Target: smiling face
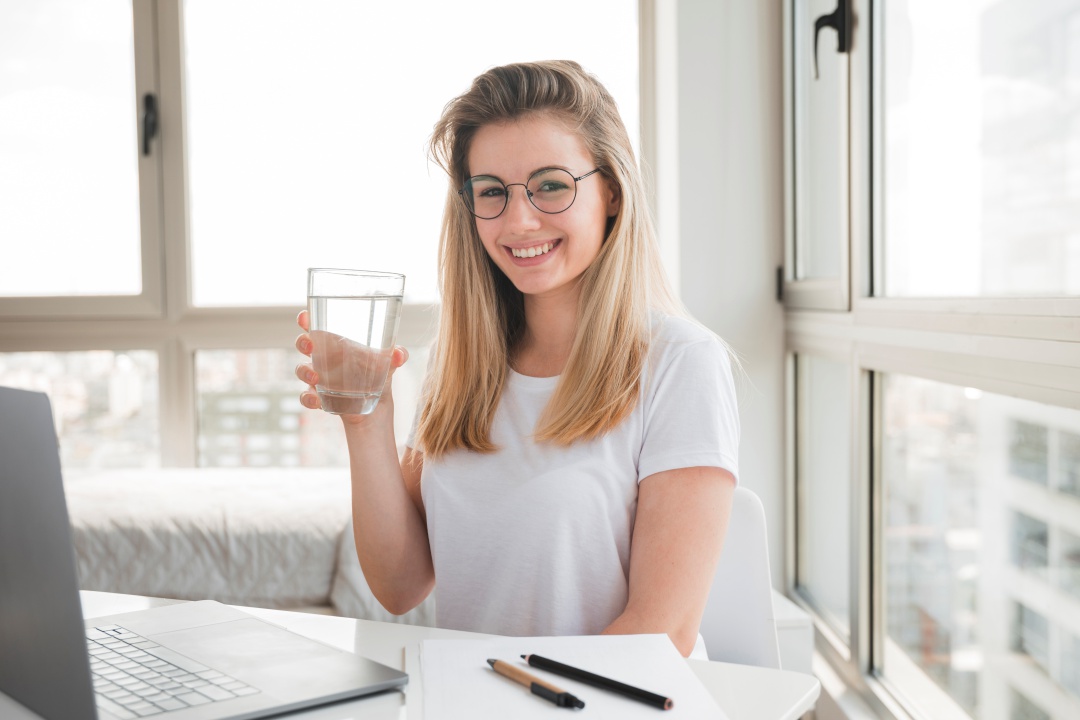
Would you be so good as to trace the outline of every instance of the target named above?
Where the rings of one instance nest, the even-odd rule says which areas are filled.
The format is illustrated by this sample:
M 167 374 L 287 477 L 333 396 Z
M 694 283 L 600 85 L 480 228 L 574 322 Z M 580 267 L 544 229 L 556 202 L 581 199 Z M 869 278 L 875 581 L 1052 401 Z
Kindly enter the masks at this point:
M 523 186 L 539 169 L 554 168 L 566 170 L 574 177 L 580 177 L 595 169 L 595 161 L 581 137 L 550 116 L 534 115 L 510 123 L 487 125 L 478 129 L 467 152 L 470 175 L 495 177 L 508 186 L 510 196 L 504 211 L 496 219 L 475 219 L 478 233 L 486 251 L 498 267 L 527 298 L 548 297 L 576 291 L 576 281 L 596 258 L 604 241 L 607 219 L 619 211 L 619 192 L 599 172 L 577 182 L 577 196 L 570 208 L 558 214 L 545 214 L 530 202 Z M 534 182 L 543 182 L 539 176 Z

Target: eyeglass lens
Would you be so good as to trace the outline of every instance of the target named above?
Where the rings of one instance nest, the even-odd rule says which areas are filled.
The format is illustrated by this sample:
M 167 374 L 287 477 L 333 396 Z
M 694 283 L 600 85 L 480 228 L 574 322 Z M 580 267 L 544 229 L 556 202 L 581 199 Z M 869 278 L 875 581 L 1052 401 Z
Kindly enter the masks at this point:
M 526 184 L 528 198 L 537 209 L 545 213 L 552 214 L 563 212 L 572 205 L 576 196 L 576 181 L 571 173 L 563 169 L 552 168 L 538 171 L 529 178 Z M 507 205 L 509 194 L 507 187 L 497 178 L 490 176 L 475 176 L 466 181 L 462 189 L 462 196 L 470 210 L 480 219 L 492 219 L 500 215 Z

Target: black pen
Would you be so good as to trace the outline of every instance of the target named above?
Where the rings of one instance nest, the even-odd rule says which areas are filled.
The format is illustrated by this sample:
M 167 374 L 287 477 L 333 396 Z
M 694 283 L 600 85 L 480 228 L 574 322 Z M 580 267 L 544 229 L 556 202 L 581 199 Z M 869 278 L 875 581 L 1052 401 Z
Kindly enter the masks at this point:
M 672 699 L 625 684 L 611 679 L 552 660 L 533 654 L 520 656 L 531 666 L 540 668 L 562 676 L 617 693 L 630 698 L 664 710 L 671 709 L 674 704 Z
M 584 708 L 585 703 L 573 695 L 552 685 L 545 681 L 526 672 L 520 668 L 500 660 L 488 659 L 487 662 L 496 672 L 529 688 L 532 693 L 550 701 L 560 707 L 577 708 Z

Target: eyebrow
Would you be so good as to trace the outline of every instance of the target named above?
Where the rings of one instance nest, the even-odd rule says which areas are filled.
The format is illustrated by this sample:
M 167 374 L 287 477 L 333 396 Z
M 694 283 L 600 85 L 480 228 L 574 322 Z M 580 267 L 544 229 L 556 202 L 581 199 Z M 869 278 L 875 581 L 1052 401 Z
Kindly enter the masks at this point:
M 557 165 L 544 165 L 530 172 L 526 178 L 526 180 L 536 174 L 545 170 L 557 169 L 566 171 L 573 177 L 575 177 L 574 172 L 565 166 Z M 492 173 L 480 173 L 471 175 L 466 179 L 479 178 L 492 178 L 504 182 L 500 176 Z

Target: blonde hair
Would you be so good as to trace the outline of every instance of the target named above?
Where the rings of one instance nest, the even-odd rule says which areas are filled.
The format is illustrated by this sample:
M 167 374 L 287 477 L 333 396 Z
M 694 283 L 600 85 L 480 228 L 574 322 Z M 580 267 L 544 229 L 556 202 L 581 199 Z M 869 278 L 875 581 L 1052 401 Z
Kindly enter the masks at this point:
M 596 438 L 617 426 L 635 407 L 649 346 L 651 310 L 657 309 L 671 314 L 686 315 L 668 288 L 647 207 L 642 178 L 614 99 L 597 79 L 569 60 L 495 66 L 475 79 L 468 91 L 447 104 L 429 142 L 431 155 L 450 177 L 439 248 L 439 280 L 442 293 L 441 317 L 416 435 L 426 456 L 437 457 L 456 448 L 489 453 L 498 449 L 490 440 L 491 424 L 509 373 L 508 358 L 525 327 L 524 297 L 488 256 L 478 236 L 474 219 L 457 194 L 468 175 L 467 156 L 471 142 L 479 128 L 541 113 L 561 121 L 580 135 L 604 178 L 618 187 L 621 201 L 598 256 L 582 276 L 577 329 L 570 355 L 551 400 L 540 418 L 533 438 L 561 445 Z

